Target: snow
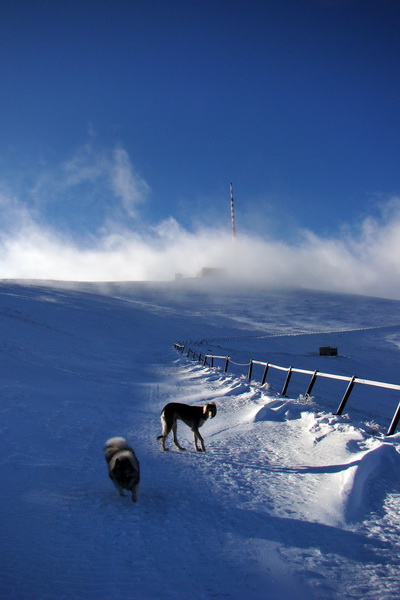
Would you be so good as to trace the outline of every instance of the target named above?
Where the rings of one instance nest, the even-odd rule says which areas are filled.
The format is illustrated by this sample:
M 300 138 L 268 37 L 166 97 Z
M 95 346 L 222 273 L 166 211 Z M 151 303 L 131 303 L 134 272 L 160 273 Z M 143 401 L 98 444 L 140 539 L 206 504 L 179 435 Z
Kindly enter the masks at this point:
M 400 433 L 385 435 L 400 398 L 400 392 L 356 385 L 343 416 L 334 415 L 347 384 L 318 379 L 311 399 L 304 396 L 310 377 L 293 375 L 286 397 L 280 396 L 285 374 L 270 371 L 265 385 L 261 386 L 262 367 L 247 381 L 249 359 L 399 384 L 398 369 L 400 346 L 400 301 L 302 290 L 241 289 L 234 286 L 184 280 L 179 282 L 90 284 L 66 282 L 3 281 L 0 287 L 1 424 L 3 484 L 0 495 L 2 522 L 0 597 L 9 600 L 116 599 L 242 599 L 256 600 L 317 599 L 397 600 L 400 596 L 399 571 L 400 481 Z M 207 453 L 194 452 L 191 430 L 179 423 L 177 436 L 188 449 L 180 453 L 169 440 L 170 452 L 161 452 L 159 411 L 169 400 L 198 405 L 211 400 L 218 404 L 217 416 L 202 427 Z M 141 465 L 141 488 L 137 504 L 128 495 L 121 499 L 108 477 L 102 448 L 107 438 L 123 435 L 135 449 Z M 177 340 L 198 351 L 231 357 L 228 372 L 194 362 L 172 348 Z M 319 346 L 338 346 L 338 357 L 319 357 Z

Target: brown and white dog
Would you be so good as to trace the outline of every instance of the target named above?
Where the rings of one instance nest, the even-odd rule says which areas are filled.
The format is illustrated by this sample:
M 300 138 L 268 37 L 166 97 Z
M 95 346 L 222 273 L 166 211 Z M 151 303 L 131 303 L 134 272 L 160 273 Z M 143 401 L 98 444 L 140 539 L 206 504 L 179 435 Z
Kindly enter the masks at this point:
M 192 406 L 181 403 L 170 403 L 165 406 L 161 413 L 162 434 L 156 438 L 162 440 L 162 449 L 165 451 L 170 450 L 165 445 L 168 434 L 172 431 L 174 444 L 181 450 L 186 450 L 179 443 L 177 437 L 177 420 L 181 420 L 193 431 L 194 437 L 194 446 L 197 451 L 206 451 L 203 439 L 200 434 L 199 429 L 208 418 L 214 418 L 217 412 L 217 408 L 214 401 L 203 406 Z M 201 448 L 197 443 L 200 442 Z
M 108 467 L 109 476 L 122 497 L 124 494 L 123 489 L 129 490 L 132 495 L 132 500 L 136 503 L 138 494 L 140 477 L 140 467 L 139 462 L 132 447 L 129 446 L 124 438 L 120 437 L 114 437 L 107 441 L 104 448 L 105 457 Z

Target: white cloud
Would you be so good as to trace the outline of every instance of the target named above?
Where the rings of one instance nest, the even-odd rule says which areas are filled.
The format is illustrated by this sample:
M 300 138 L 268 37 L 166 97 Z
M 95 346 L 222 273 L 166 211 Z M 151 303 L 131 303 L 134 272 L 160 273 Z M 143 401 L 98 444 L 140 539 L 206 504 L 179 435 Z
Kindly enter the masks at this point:
M 215 227 L 200 227 L 194 232 L 183 228 L 173 217 L 134 232 L 124 218 L 104 218 L 97 234 L 87 234 L 78 243 L 64 231 L 43 225 L 40 201 L 32 210 L 7 190 L 0 191 L 0 207 L 2 215 L 2 229 L 0 233 L 0 278 L 56 279 L 90 281 L 133 280 L 172 280 L 177 272 L 186 277 L 195 277 L 203 267 L 218 267 L 226 270 L 227 274 L 243 282 L 258 282 L 275 286 L 286 285 L 400 298 L 400 198 L 393 198 L 382 204 L 380 218 L 367 218 L 357 227 L 340 232 L 337 236 L 325 239 L 310 231 L 303 231 L 299 241 L 294 243 L 242 233 L 233 242 L 228 224 L 225 230 Z M 106 184 L 121 206 L 122 215 L 137 217 L 138 206 L 148 197 L 149 186 L 135 171 L 125 150 L 120 146 L 112 152 L 97 152 L 89 144 L 68 161 L 59 166 L 55 174 L 49 174 L 38 183 L 35 192 L 45 203 L 64 190 L 85 185 L 99 187 Z
M 134 219 L 138 217 L 137 207 L 149 199 L 150 187 L 134 168 L 126 151 L 122 146 L 117 146 L 111 152 L 107 149 L 95 147 L 92 143 L 88 143 L 79 149 L 72 157 L 56 166 L 43 172 L 31 189 L 31 195 L 38 207 L 55 207 L 70 209 L 72 202 L 78 202 L 83 221 L 85 205 L 94 199 L 99 213 L 106 207 L 112 206 L 112 213 L 116 219 L 127 217 Z M 105 210 L 104 219 L 107 219 Z
M 230 233 L 211 228 L 192 232 L 185 230 L 175 220 L 170 219 L 139 234 L 115 227 L 82 248 L 51 230 L 42 229 L 24 214 L 20 221 L 20 230 L 8 236 L 3 234 L 0 246 L 0 278 L 33 278 L 99 281 L 122 280 L 171 280 L 177 272 L 192 278 L 205 266 L 226 268 L 228 274 L 244 282 L 258 281 L 269 285 L 289 285 L 400 298 L 400 213 L 394 219 L 384 224 L 369 219 L 362 224 L 357 237 L 345 237 L 341 239 L 323 239 L 310 232 L 305 232 L 302 241 L 296 245 L 242 235 L 233 242 Z
M 134 169 L 130 161 L 128 153 L 121 147 L 114 149 L 113 158 L 113 162 L 110 166 L 110 172 L 113 189 L 116 197 L 120 198 L 127 214 L 133 217 L 137 217 L 137 206 L 145 201 L 149 194 L 150 188 L 146 182 Z
M 59 185 L 67 188 L 71 188 L 87 182 L 92 184 L 102 177 L 107 168 L 107 158 L 102 154 L 94 153 L 92 146 L 88 144 L 81 149 L 70 159 L 61 164 L 56 175 L 58 180 Z

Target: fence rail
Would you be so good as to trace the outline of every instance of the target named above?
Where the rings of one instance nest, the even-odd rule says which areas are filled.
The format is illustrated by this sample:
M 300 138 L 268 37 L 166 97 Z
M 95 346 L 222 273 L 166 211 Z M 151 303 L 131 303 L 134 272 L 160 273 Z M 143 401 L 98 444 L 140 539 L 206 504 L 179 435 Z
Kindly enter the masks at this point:
M 325 378 L 343 381 L 347 381 L 348 385 L 335 414 L 341 415 L 345 407 L 353 389 L 356 384 L 365 385 L 400 391 L 400 385 L 363 379 L 352 376 L 339 375 L 291 367 L 285 367 L 269 363 L 251 359 L 250 362 L 244 365 L 249 367 L 247 377 L 249 381 L 252 379 L 253 369 L 254 365 L 264 366 L 264 371 L 260 382 L 263 386 L 266 382 L 269 369 L 272 369 L 286 372 L 286 378 L 280 395 L 285 396 L 293 373 L 312 375 L 305 393 L 305 397 L 309 397 L 318 378 Z M 224 372 L 227 372 L 229 363 L 232 362 L 229 356 L 219 356 L 215 355 L 198 353 L 188 347 L 187 352 L 187 357 L 197 360 L 206 366 L 210 360 L 209 366 L 214 367 L 214 360 L 221 360 L 225 361 L 224 368 Z M 391 422 L 387 434 L 388 436 L 393 435 L 396 431 L 400 418 L 400 401 Z M 173 347 L 183 354 L 185 350 L 185 345 L 176 342 Z

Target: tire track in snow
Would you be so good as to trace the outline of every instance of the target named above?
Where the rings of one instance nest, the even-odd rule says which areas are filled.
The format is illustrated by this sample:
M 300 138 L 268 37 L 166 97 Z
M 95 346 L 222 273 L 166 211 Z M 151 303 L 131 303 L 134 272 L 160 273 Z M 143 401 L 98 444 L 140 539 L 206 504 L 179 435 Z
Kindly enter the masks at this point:
M 264 334 L 226 337 L 207 338 L 203 338 L 199 340 L 188 339 L 179 343 L 185 346 L 191 344 L 199 346 L 223 342 L 241 341 L 266 339 L 282 337 L 295 337 L 304 336 L 321 335 L 345 333 L 349 333 L 361 331 L 368 331 L 388 329 L 395 327 L 400 327 L 400 323 L 393 323 L 380 326 L 374 326 L 351 328 L 337 328 L 325 330 L 309 331 L 305 330 L 296 332 L 280 332 Z

